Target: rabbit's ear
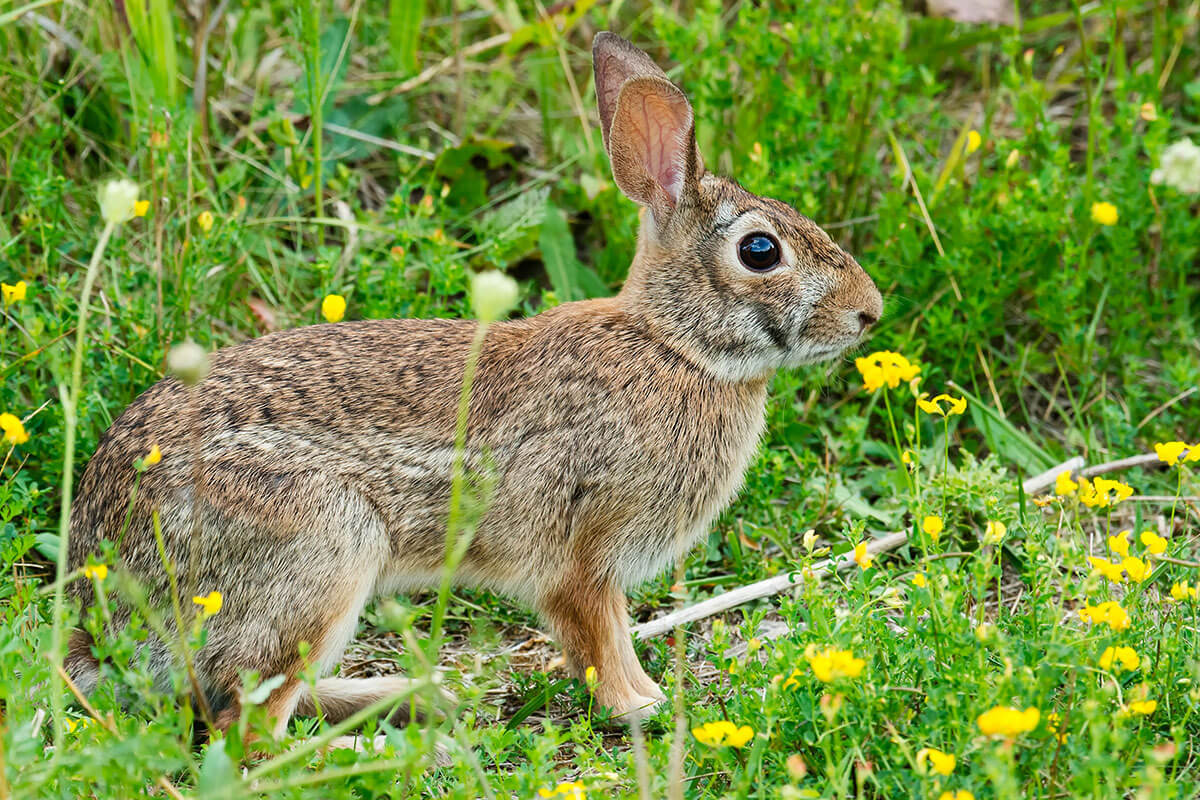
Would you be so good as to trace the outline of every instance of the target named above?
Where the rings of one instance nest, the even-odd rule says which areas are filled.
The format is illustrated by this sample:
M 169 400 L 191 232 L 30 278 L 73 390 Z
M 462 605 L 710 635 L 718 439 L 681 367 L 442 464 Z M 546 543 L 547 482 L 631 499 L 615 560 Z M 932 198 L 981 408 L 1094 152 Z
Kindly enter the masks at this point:
M 664 224 L 685 192 L 693 190 L 704 169 L 695 141 L 693 111 L 683 92 L 671 83 L 661 69 L 643 52 L 615 34 L 603 32 L 594 39 L 593 50 L 597 97 L 606 147 L 609 153 L 615 181 L 624 194 L 637 203 L 651 208 L 658 224 Z
M 606 30 L 595 35 L 592 49 L 595 87 L 604 143 L 607 151 L 609 147 L 611 125 L 616 111 L 618 97 L 625 82 L 633 77 L 654 76 L 667 80 L 667 76 L 647 54 L 620 36 Z
M 627 80 L 619 95 L 610 133 L 609 152 L 615 181 L 624 194 L 637 203 L 650 207 L 660 225 L 665 224 L 685 192 L 694 192 L 702 170 L 695 141 L 692 109 L 682 92 L 667 80 L 652 76 Z

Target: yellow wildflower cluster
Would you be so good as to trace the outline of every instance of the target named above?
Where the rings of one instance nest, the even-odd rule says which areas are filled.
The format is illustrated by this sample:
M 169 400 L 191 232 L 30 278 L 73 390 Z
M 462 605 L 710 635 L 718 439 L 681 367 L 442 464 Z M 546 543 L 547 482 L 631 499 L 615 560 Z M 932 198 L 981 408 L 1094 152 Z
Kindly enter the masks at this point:
M 8 412 L 0 414 L 0 428 L 3 432 L 3 441 L 8 444 L 13 445 L 23 444 L 28 441 L 29 437 L 20 419 L 14 415 Z
M 1040 719 L 1040 712 L 1035 708 L 1031 708 L 1021 711 L 1009 706 L 999 706 L 991 709 L 977 718 L 977 724 L 983 734 L 987 736 L 999 736 L 1007 738 L 1014 738 L 1022 733 L 1030 732 L 1035 729 Z
M 824 683 L 829 683 L 842 678 L 858 678 L 866 664 L 865 660 L 854 657 L 852 651 L 833 648 L 818 650 L 815 645 L 810 644 L 806 650 L 805 656 L 815 676 Z
M 728 746 L 738 748 L 745 746 L 754 736 L 754 732 L 752 728 L 746 725 L 738 726 L 727 720 L 721 720 L 707 723 L 692 729 L 693 736 L 701 743 L 713 747 L 719 747 Z
M 1096 477 L 1094 482 L 1082 477 L 1079 480 L 1079 498 L 1082 503 L 1090 508 L 1106 508 L 1114 506 L 1131 496 L 1134 492 L 1131 487 L 1119 481 Z
M 935 396 L 932 400 L 928 399 L 928 393 L 922 392 L 918 398 L 917 403 L 919 408 L 927 413 L 947 417 L 951 415 L 960 415 L 964 413 L 967 405 L 966 397 L 955 398 L 945 393 Z M 943 410 L 942 403 L 947 402 L 947 407 Z
M 1087 558 L 1094 570 L 1113 583 L 1122 583 L 1126 574 L 1133 583 L 1143 583 L 1150 577 L 1153 570 L 1152 566 L 1144 559 L 1130 555 L 1130 542 L 1131 530 L 1123 530 L 1116 535 L 1108 537 L 1109 550 L 1122 559 L 1118 562 L 1091 556 Z M 1168 541 L 1163 537 L 1159 536 L 1152 531 L 1147 530 L 1140 534 L 1139 539 L 1149 554 L 1158 555 L 1166 552 Z
M 1157 701 L 1153 700 L 1144 700 L 1142 701 L 1132 701 L 1122 708 L 1123 712 L 1147 716 L 1153 714 L 1157 707 Z
M 327 322 L 334 323 L 341 321 L 344 316 L 347 307 L 347 303 L 343 296 L 336 294 L 329 294 L 324 297 L 321 306 L 321 313 Z
M 1104 226 L 1112 226 L 1116 224 L 1118 220 L 1118 211 L 1115 205 L 1109 202 L 1094 202 L 1091 207 L 1091 218 L 1097 223 Z
M 1066 497 L 1078 493 L 1079 501 L 1090 508 L 1106 508 L 1116 505 L 1133 494 L 1133 488 L 1121 482 L 1097 476 L 1094 481 L 1081 476 L 1077 482 L 1072 479 L 1069 471 L 1064 471 L 1056 477 L 1054 493 L 1060 497 Z
M 1200 590 L 1196 587 L 1189 586 L 1187 581 L 1173 583 L 1170 592 L 1171 596 L 1174 601 L 1193 600 L 1197 600 L 1200 595 Z
M 541 788 L 538 792 L 538 796 L 544 798 L 566 798 L 569 800 L 586 800 L 586 793 L 584 784 L 577 781 L 560 783 L 552 789 L 548 788 Z
M 1066 743 L 1067 735 L 1061 715 L 1056 712 L 1050 712 L 1046 714 L 1045 721 L 1048 732 L 1060 743 Z
M 192 599 L 194 604 L 200 606 L 204 617 L 207 618 L 215 615 L 221 610 L 223 603 L 223 597 L 220 592 L 215 590 L 204 596 L 194 596 Z
M 934 515 L 924 516 L 922 523 L 922 530 L 930 537 L 933 542 L 937 543 L 944 528 L 943 520 L 939 517 Z
M 1105 624 L 1115 631 L 1124 631 L 1130 627 L 1130 619 L 1127 612 L 1116 601 L 1107 601 L 1094 606 L 1088 605 L 1078 611 L 1082 620 L 1094 624 Z
M 916 755 L 917 764 L 919 769 L 925 769 L 927 763 L 930 770 L 944 776 L 949 776 L 954 770 L 956 763 L 956 755 L 932 748 L 921 748 Z
M 958 790 L 954 791 L 945 791 L 939 796 L 938 800 L 975 800 L 974 796 L 970 791 L 964 790 Z
M 1114 664 L 1119 664 L 1124 671 L 1136 671 L 1140 665 L 1140 658 L 1133 648 L 1123 646 L 1114 648 L 1110 646 L 1104 650 L 1098 661 L 1100 668 L 1106 670 L 1111 670 Z
M 1157 455 L 1160 460 L 1171 466 L 1181 463 L 1200 461 L 1200 443 L 1190 445 L 1182 441 L 1172 441 L 1164 443 L 1155 443 L 1154 448 Z
M 863 378 L 865 388 L 869 391 L 875 391 L 885 384 L 891 388 L 897 388 L 901 382 L 908 382 L 917 377 L 920 372 L 920 366 L 911 363 L 901 354 L 889 351 L 878 351 L 865 357 L 856 358 L 855 364 Z
M 90 579 L 93 579 L 98 582 L 105 580 L 108 574 L 108 567 L 104 564 L 96 564 L 98 565 L 85 566 L 82 571 L 83 576 Z
M 25 280 L 19 280 L 14 284 L 0 283 L 0 292 L 2 292 L 3 300 L 4 305 L 11 305 L 26 298 L 27 292 L 27 286 Z

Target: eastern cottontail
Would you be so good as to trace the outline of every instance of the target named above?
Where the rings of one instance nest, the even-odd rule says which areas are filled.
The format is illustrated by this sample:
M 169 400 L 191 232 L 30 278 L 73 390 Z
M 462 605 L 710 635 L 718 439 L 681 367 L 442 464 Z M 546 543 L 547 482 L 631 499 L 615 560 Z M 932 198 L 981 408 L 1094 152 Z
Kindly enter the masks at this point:
M 766 385 L 776 369 L 832 358 L 857 343 L 882 312 L 881 296 L 862 268 L 811 221 L 780 201 L 759 197 L 705 170 L 695 142 L 691 104 L 644 52 L 606 31 L 592 45 L 599 115 L 616 185 L 646 211 L 626 284 L 613 298 L 563 304 L 531 318 L 494 324 L 487 332 L 471 394 L 466 459 L 469 469 L 494 469 L 494 488 L 457 575 L 458 583 L 501 591 L 537 609 L 562 646 L 572 673 L 597 668 L 599 703 L 636 720 L 664 695 L 641 667 L 631 645 L 624 592 L 683 556 L 737 492 L 763 432 Z M 197 592 L 220 591 L 225 601 L 194 664 L 200 683 L 226 726 L 236 719 L 240 671 L 286 677 L 266 702 L 281 730 L 293 714 L 315 706 L 301 678 L 300 642 L 324 674 L 336 665 L 371 597 L 436 585 L 443 562 L 456 410 L 476 323 L 469 320 L 374 320 L 299 328 L 221 350 L 192 396 L 176 379 L 163 379 L 132 404 L 105 434 L 83 477 L 71 521 L 70 564 L 76 568 L 123 528 L 134 477 L 131 463 L 157 443 L 163 460 L 143 474 L 129 527 L 119 545 L 120 566 L 144 583 L 151 602 L 166 606 L 169 589 L 153 534 L 151 512 L 159 510 L 166 553 Z M 325 679 L 315 685 L 322 709 L 337 719 L 403 686 L 396 681 Z M 69 647 L 68 670 L 85 691 L 95 687 L 100 671 L 87 634 L 76 630 Z M 150 642 L 152 665 L 165 672 L 172 657 L 165 644 Z M 85 606 L 92 601 L 91 581 L 79 580 L 71 590 Z

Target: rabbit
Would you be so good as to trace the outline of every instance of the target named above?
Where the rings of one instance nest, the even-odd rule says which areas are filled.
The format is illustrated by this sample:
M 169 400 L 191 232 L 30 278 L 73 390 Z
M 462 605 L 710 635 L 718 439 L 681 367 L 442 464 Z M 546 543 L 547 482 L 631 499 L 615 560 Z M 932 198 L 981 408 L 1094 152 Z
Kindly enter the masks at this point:
M 528 318 L 498 322 L 486 328 L 470 398 L 465 451 L 466 469 L 491 475 L 492 487 L 454 581 L 504 594 L 535 609 L 561 647 L 572 675 L 596 668 L 596 702 L 631 724 L 652 714 L 665 695 L 643 669 L 632 646 L 625 593 L 684 556 L 737 494 L 764 432 L 767 386 L 775 371 L 832 358 L 859 343 L 882 314 L 882 298 L 868 274 L 818 226 L 781 201 L 760 197 L 706 170 L 696 143 L 691 103 L 647 54 L 611 32 L 593 39 L 594 80 L 603 140 L 617 188 L 642 209 L 638 243 L 623 289 L 614 297 L 565 303 Z M 477 322 L 463 319 L 385 319 L 315 325 L 272 334 L 213 353 L 209 374 L 192 389 L 166 377 L 139 396 L 105 433 L 83 476 L 71 516 L 70 563 L 76 569 L 123 529 L 134 481 L 132 462 L 158 444 L 162 462 L 144 471 L 118 552 L 120 567 L 144 583 L 150 603 L 165 607 L 171 595 L 153 534 L 152 511 L 159 511 L 164 546 L 187 592 L 221 591 L 225 605 L 207 621 L 208 635 L 193 666 L 221 729 L 238 719 L 240 672 L 284 676 L 264 704 L 281 736 L 293 714 L 312 714 L 317 703 L 300 673 L 309 664 L 328 676 L 354 635 L 361 612 L 372 598 L 437 586 L 443 566 L 458 402 Z M 323 678 L 315 683 L 316 698 L 327 717 L 338 720 L 405 686 L 402 679 Z M 76 629 L 68 645 L 68 672 L 85 692 L 95 688 L 101 672 L 87 633 Z M 150 641 L 151 665 L 165 673 L 173 658 L 165 644 Z M 70 588 L 81 606 L 93 602 L 92 581 L 78 580 Z

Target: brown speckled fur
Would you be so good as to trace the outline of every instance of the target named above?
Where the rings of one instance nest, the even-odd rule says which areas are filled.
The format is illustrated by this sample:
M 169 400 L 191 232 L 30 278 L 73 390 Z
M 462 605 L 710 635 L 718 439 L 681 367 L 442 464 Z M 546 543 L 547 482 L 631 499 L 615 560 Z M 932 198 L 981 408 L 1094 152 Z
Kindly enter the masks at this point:
M 763 430 L 766 384 L 776 369 L 831 357 L 854 344 L 883 311 L 879 294 L 862 269 L 815 225 L 783 203 L 751 195 L 733 182 L 705 172 L 694 142 L 690 104 L 643 53 L 615 35 L 601 34 L 593 45 L 601 119 L 617 185 L 647 209 L 627 284 L 615 298 L 564 304 L 531 318 L 497 324 L 488 329 L 470 402 L 467 465 L 495 476 L 491 496 L 456 579 L 511 595 L 537 609 L 560 641 L 574 673 L 597 667 L 600 702 L 635 720 L 663 696 L 633 655 L 623 592 L 683 555 L 736 493 Z M 130 527 L 120 544 L 120 566 L 143 581 L 153 602 L 165 604 L 167 586 L 153 537 L 151 511 L 160 511 L 167 553 L 179 567 L 185 593 L 219 590 L 225 598 L 195 667 L 224 724 L 234 720 L 240 671 L 288 677 L 267 702 L 280 724 L 312 703 L 296 679 L 301 640 L 325 671 L 336 664 L 365 603 L 373 596 L 433 585 L 442 564 L 456 406 L 476 322 L 447 320 L 378 320 L 314 326 L 278 333 L 215 353 L 211 372 L 193 394 L 172 378 L 151 387 L 109 428 L 86 470 L 72 512 L 71 564 L 76 567 L 121 529 L 134 477 L 131 463 L 157 443 L 164 458 L 143 476 Z M 737 261 L 737 241 L 756 231 L 768 231 L 783 244 L 784 263 L 768 273 L 751 272 Z M 99 675 L 85 634 L 71 637 L 69 669 L 86 689 Z M 357 696 L 345 680 L 318 683 L 318 693 L 349 712 L 378 695 L 378 687 Z M 161 644 L 150 643 L 156 665 L 164 672 L 171 656 Z M 84 605 L 92 600 L 89 582 L 76 581 L 71 591 Z

